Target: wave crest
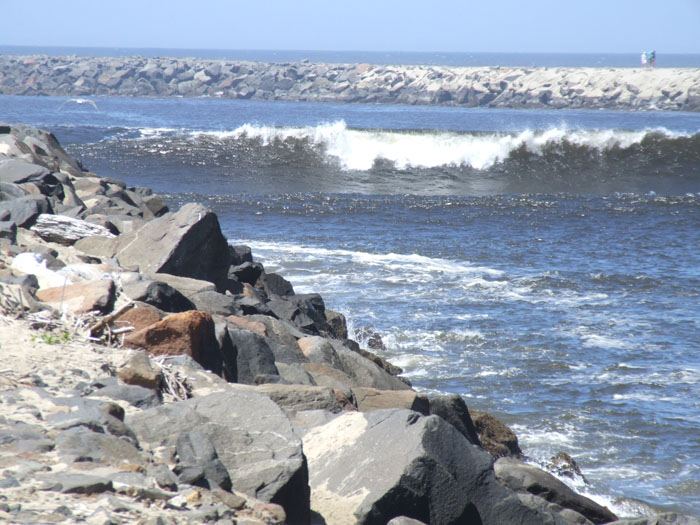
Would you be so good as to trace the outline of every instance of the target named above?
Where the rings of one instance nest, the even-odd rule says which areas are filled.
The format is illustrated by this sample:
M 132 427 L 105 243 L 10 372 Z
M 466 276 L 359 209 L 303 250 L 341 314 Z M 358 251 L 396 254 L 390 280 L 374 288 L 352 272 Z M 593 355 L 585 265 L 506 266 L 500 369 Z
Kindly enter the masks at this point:
M 398 169 L 450 167 L 466 167 L 477 170 L 486 170 L 511 158 L 526 155 L 542 156 L 555 150 L 563 153 L 572 148 L 581 152 L 601 154 L 618 150 L 627 150 L 649 140 L 673 141 L 694 136 L 660 128 L 632 131 L 612 130 L 577 130 L 561 127 L 538 131 L 528 129 L 517 133 L 474 133 L 368 130 L 350 128 L 341 120 L 334 122 L 302 127 L 279 127 L 247 123 L 231 131 L 220 132 L 204 131 L 189 132 L 189 136 L 196 139 L 254 141 L 263 147 L 293 146 L 310 147 L 335 160 L 346 170 L 368 171 L 379 163 L 388 162 Z M 165 133 L 177 133 L 177 130 L 145 129 L 141 131 L 142 138 L 154 138 Z

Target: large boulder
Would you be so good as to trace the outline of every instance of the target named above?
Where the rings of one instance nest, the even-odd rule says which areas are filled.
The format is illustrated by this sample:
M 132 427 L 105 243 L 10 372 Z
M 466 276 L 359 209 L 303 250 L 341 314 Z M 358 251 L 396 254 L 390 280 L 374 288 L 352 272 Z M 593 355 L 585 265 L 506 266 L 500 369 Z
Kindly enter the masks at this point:
M 52 213 L 53 210 L 49 201 L 46 197 L 31 195 L 11 200 L 0 202 L 0 220 L 5 221 L 11 221 L 17 224 L 17 226 L 27 228 L 33 225 L 42 214 Z
M 425 415 L 429 415 L 429 403 L 428 398 L 424 395 L 411 390 L 380 390 L 372 388 L 367 388 L 357 387 L 352 389 L 357 404 L 358 410 L 365 412 L 382 409 L 393 408 L 402 408 L 412 410 Z
M 31 228 L 38 236 L 47 241 L 54 242 L 65 245 L 72 245 L 84 238 L 97 236 L 103 238 L 111 238 L 115 237 L 107 228 L 81 220 L 61 215 L 52 215 L 44 213 L 38 216 L 35 223 Z
M 139 301 L 153 306 L 165 312 L 177 313 L 195 309 L 195 305 L 175 288 L 163 282 L 147 280 L 142 280 L 132 283 L 128 283 L 123 286 L 123 293 L 133 301 Z
M 453 427 L 437 416 L 422 417 L 412 410 L 377 410 L 367 413 L 349 412 L 336 417 L 326 424 L 312 428 L 303 435 L 304 449 L 308 461 L 312 510 L 320 515 L 328 525 L 355 524 L 385 524 L 394 517 L 405 516 L 427 523 L 454 524 L 533 524 L 552 523 L 552 518 L 523 505 L 515 494 L 500 485 L 493 474 L 489 455 L 470 443 Z
M 177 212 L 164 215 L 149 222 L 134 233 L 126 235 L 116 256 L 122 266 L 138 268 L 142 273 L 165 273 L 212 282 L 221 290 L 225 289 L 230 258 L 229 247 L 221 231 L 218 220 L 215 214 L 201 205 L 191 203 L 184 206 Z
M 143 349 L 153 355 L 188 355 L 204 367 L 219 375 L 222 373 L 223 359 L 215 335 L 215 326 L 212 317 L 208 314 L 197 311 L 189 311 L 180 313 L 171 314 L 159 321 L 147 327 L 127 335 L 124 339 L 124 346 Z
M 208 437 L 216 451 L 218 458 L 229 473 L 233 488 L 263 501 L 281 504 L 287 513 L 289 523 L 309 523 L 309 499 L 308 472 L 301 441 L 294 432 L 289 421 L 278 406 L 268 398 L 248 391 L 230 391 L 168 404 L 137 413 L 126 418 L 128 425 L 133 429 L 142 445 L 171 457 L 176 450 L 178 438 L 184 433 L 196 431 Z
M 237 356 L 236 360 L 237 370 L 237 379 L 239 383 L 251 384 L 255 384 L 257 376 L 267 376 L 269 375 L 278 376 L 279 372 L 275 364 L 274 354 L 270 347 L 267 343 L 266 339 L 255 333 L 250 331 L 229 327 L 228 332 L 229 337 Z
M 347 386 L 354 387 L 369 387 L 381 390 L 405 390 L 411 388 L 398 378 L 390 374 L 373 362 L 359 354 L 347 348 L 339 340 L 330 340 L 331 343 L 341 364 L 340 370 L 346 374 L 351 378 L 351 383 Z
M 456 394 L 451 394 L 447 395 L 434 395 L 429 397 L 429 413 L 440 417 L 452 425 L 473 444 L 481 446 L 481 443 L 467 406 L 462 397 Z
M 610 510 L 575 492 L 565 484 L 550 474 L 534 466 L 526 464 L 514 458 L 504 457 L 497 460 L 494 465 L 494 469 L 497 479 L 507 487 L 517 492 L 526 492 L 540 497 L 548 501 L 577 512 L 596 524 L 614 522 L 618 518 Z
M 115 302 L 115 286 L 112 280 L 98 280 L 41 289 L 36 294 L 38 299 L 59 311 L 66 311 L 78 315 L 96 311 L 104 314 L 110 312 Z

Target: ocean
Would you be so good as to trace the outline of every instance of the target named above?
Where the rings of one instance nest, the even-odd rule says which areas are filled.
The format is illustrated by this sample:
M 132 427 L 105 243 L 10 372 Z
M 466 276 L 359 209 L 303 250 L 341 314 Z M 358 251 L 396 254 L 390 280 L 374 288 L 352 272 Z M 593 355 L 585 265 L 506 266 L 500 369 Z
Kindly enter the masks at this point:
M 391 65 L 427 65 L 461 67 L 501 66 L 506 67 L 640 67 L 642 49 L 634 53 L 533 53 L 477 52 L 336 51 L 302 50 L 251 50 L 195 49 L 132 48 L 51 46 L 18 46 L 0 45 L 0 54 L 17 55 L 27 55 L 38 54 L 56 56 L 74 55 L 79 56 L 110 57 L 130 56 L 196 58 L 202 59 L 252 61 L 280 63 L 306 60 L 323 63 L 361 63 Z M 700 67 L 700 54 L 667 53 L 662 49 L 658 49 L 656 67 Z
M 0 120 L 46 127 L 91 170 L 163 193 L 173 206 L 194 199 L 214 209 L 230 242 L 250 244 L 258 260 L 291 280 L 298 292 L 320 292 L 329 307 L 346 314 L 356 335 L 370 328 L 381 334 L 387 349 L 377 351 L 399 366 L 418 389 L 462 394 L 470 407 L 493 412 L 514 428 L 530 461 L 543 466 L 554 453 L 565 450 L 580 464 L 585 478 L 567 482 L 624 515 L 644 511 L 646 505 L 700 515 L 700 114 L 684 113 L 498 109 L 326 104 L 208 99 L 161 99 L 22 97 L 0 96 Z

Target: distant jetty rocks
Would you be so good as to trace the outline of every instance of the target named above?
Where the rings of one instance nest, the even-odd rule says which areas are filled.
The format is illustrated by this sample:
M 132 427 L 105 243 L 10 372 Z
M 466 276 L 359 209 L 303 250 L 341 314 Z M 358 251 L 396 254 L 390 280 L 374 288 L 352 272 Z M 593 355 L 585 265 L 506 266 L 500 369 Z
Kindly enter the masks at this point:
M 414 104 L 432 104 L 471 107 L 532 108 L 601 108 L 621 110 L 665 110 L 700 111 L 700 68 L 562 68 L 403 66 L 397 65 L 294 63 L 270 63 L 217 60 L 131 57 L 26 56 L 0 55 L 0 93 L 11 95 L 53 95 L 76 96 L 109 95 L 149 97 L 218 97 L 236 99 Z

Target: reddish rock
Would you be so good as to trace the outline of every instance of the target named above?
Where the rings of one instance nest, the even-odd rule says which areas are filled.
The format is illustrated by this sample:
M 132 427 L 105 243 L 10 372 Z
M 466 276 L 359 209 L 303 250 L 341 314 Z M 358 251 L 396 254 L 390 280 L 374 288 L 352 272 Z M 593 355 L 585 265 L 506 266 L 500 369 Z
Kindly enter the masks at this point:
M 215 326 L 212 318 L 209 314 L 193 310 L 169 315 L 157 322 L 125 337 L 124 342 L 125 346 L 144 349 L 153 355 L 188 355 L 208 369 L 216 372 L 220 367 L 221 356 L 215 336 Z
M 107 314 L 113 308 L 115 297 L 115 286 L 112 280 L 98 280 L 41 289 L 36 294 L 38 299 L 56 310 L 65 311 L 76 314 L 83 314 L 94 311 Z
M 118 328 L 133 327 L 135 332 L 141 330 L 163 319 L 165 315 L 163 311 L 149 304 L 141 302 L 135 302 L 135 306 L 115 317 L 110 323 L 112 328 Z

